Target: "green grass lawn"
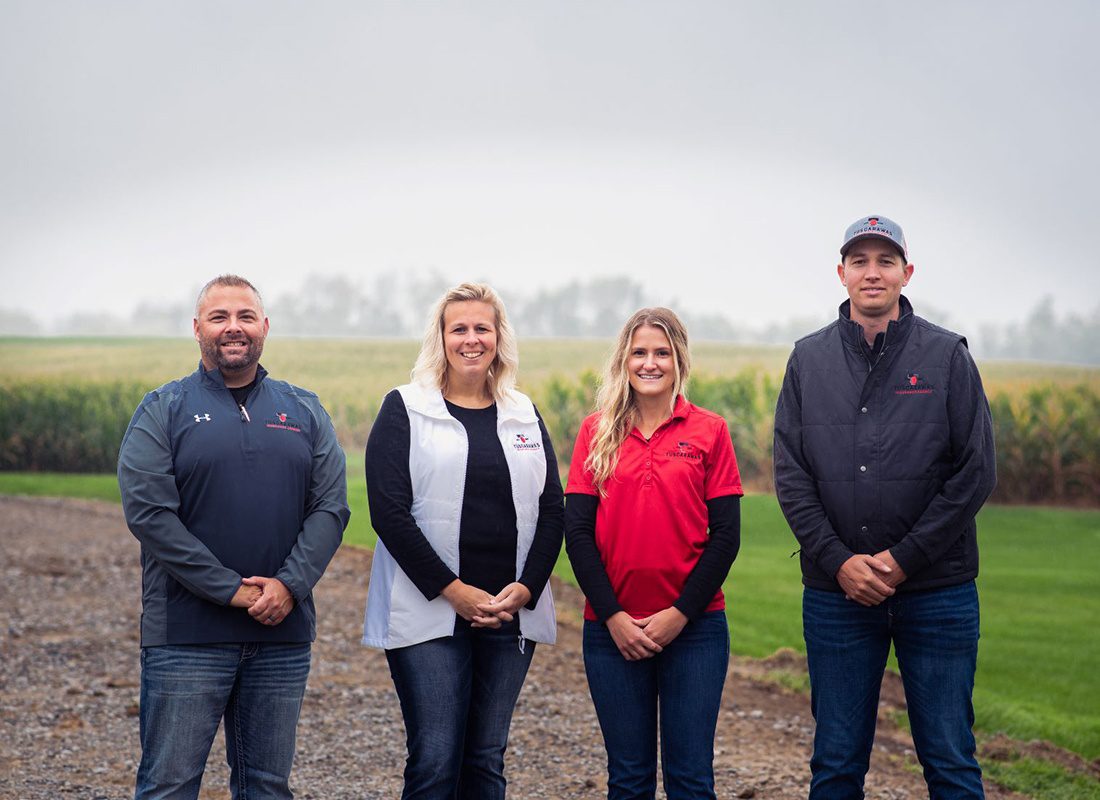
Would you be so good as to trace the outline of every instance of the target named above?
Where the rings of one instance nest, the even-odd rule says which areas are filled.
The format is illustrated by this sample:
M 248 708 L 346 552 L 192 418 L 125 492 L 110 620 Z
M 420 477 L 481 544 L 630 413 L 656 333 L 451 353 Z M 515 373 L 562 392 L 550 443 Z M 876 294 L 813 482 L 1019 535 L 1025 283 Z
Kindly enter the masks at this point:
M 1090 758 L 1100 757 L 1100 639 L 1095 628 L 1100 616 L 1100 585 L 1096 564 L 1100 556 L 1100 512 L 1027 507 L 988 506 L 979 515 L 981 634 L 975 696 L 976 726 L 983 731 L 1001 731 L 1020 739 L 1043 738 Z M 783 645 L 805 652 L 801 636 L 801 589 L 798 559 L 788 557 L 798 547 L 771 495 L 748 496 L 743 504 L 743 547 L 725 585 L 733 651 L 763 657 Z
M 1095 574 L 1100 558 L 1100 512 L 990 506 L 980 515 L 982 634 L 975 701 L 978 729 L 988 732 L 1002 731 L 1018 739 L 1043 738 L 1093 759 L 1100 757 L 1100 639 L 1094 630 L 1100 617 L 1100 583 Z M 743 546 L 725 587 L 734 653 L 760 657 L 786 646 L 802 651 L 800 608 L 801 587 L 798 560 L 789 556 L 797 548 L 772 495 L 749 495 L 743 503 Z M 114 476 L 0 473 L 0 493 L 63 496 L 119 500 Z M 349 454 L 349 499 L 354 513 L 345 541 L 362 546 L 372 547 L 375 537 L 369 524 L 361 453 Z M 573 579 L 563 554 L 556 572 L 565 579 Z
M 38 472 L 0 472 L 0 495 L 20 495 L 58 497 L 67 497 L 102 500 L 120 503 L 121 499 L 116 476 L 112 474 L 85 474 Z

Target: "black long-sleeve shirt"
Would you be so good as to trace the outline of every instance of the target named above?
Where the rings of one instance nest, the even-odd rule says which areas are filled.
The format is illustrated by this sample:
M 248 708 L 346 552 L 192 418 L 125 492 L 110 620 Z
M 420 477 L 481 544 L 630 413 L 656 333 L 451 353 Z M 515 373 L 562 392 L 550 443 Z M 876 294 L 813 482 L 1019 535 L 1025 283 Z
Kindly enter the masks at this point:
M 483 409 L 467 409 L 447 403 L 448 410 L 466 429 L 469 447 L 460 526 L 458 576 L 445 564 L 422 533 L 411 514 L 413 495 L 409 469 L 410 429 L 408 415 L 399 392 L 395 390 L 386 395 L 367 442 L 365 471 L 372 524 L 395 561 L 429 601 L 457 578 L 493 594 L 516 579 L 517 527 L 509 473 L 496 429 L 497 411 L 495 404 Z M 561 547 L 563 520 L 563 496 L 554 452 L 547 430 L 539 417 L 547 468 L 546 481 L 539 502 L 539 514 L 534 538 L 518 580 L 532 593 L 529 608 L 534 607 L 556 562 Z

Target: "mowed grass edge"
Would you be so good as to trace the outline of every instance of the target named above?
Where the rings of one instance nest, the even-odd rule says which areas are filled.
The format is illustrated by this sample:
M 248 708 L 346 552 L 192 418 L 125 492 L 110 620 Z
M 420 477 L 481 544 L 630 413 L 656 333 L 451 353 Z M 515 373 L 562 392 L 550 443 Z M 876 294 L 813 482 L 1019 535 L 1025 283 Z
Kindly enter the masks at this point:
M 1100 512 L 1026 507 L 989 506 L 979 516 L 979 538 L 982 551 L 981 597 L 982 633 L 975 700 L 977 729 L 986 732 L 1003 732 L 1017 739 L 1046 739 L 1092 760 L 1100 756 L 1100 640 L 1095 634 L 1095 620 L 1100 618 L 1100 599 L 1095 564 L 1100 562 Z M 744 499 L 742 514 L 742 549 L 725 585 L 733 653 L 762 658 L 785 646 L 804 653 L 801 628 L 801 587 L 796 545 L 773 496 L 751 494 Z M 119 501 L 115 476 L 0 472 L 0 494 L 63 496 Z M 352 452 L 348 459 L 348 485 L 352 519 L 344 541 L 357 546 L 372 547 L 376 537 L 369 523 L 361 454 Z M 555 572 L 570 583 L 576 583 L 563 551 Z

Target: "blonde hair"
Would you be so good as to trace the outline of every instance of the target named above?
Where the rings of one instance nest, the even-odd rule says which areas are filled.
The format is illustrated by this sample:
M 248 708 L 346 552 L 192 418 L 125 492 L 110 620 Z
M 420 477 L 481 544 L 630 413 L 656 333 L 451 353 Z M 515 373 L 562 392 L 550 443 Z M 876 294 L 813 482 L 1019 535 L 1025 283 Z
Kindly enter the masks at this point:
M 627 367 L 633 335 L 640 327 L 653 327 L 662 330 L 670 342 L 675 370 L 671 412 L 679 395 L 686 395 L 686 386 L 690 370 L 690 356 L 687 333 L 683 324 L 674 312 L 664 307 L 641 308 L 631 316 L 621 330 L 605 367 L 596 399 L 596 407 L 599 417 L 584 466 L 592 472 L 594 484 L 601 496 L 606 496 L 605 484 L 617 467 L 619 449 L 635 423 L 636 402 L 630 385 Z
M 462 283 L 446 291 L 431 310 L 419 353 L 411 373 L 412 381 L 446 392 L 448 365 L 443 342 L 444 317 L 447 308 L 451 303 L 472 301 L 487 303 L 493 308 L 496 320 L 496 355 L 489 369 L 487 380 L 489 392 L 499 402 L 515 385 L 518 368 L 518 351 L 515 334 L 507 316 L 503 302 L 497 293 L 487 284 L 475 283 Z

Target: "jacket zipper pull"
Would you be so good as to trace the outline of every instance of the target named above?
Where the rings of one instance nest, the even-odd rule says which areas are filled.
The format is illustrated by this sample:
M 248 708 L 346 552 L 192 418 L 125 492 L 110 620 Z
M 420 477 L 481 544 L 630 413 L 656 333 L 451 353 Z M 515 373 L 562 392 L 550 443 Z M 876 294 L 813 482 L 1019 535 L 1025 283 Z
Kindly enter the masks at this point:
M 239 404 L 240 414 L 243 422 L 250 423 L 251 420 L 245 407 L 243 404 Z
M 525 638 L 522 633 L 518 635 L 518 642 L 519 652 L 524 655 L 525 652 Z

